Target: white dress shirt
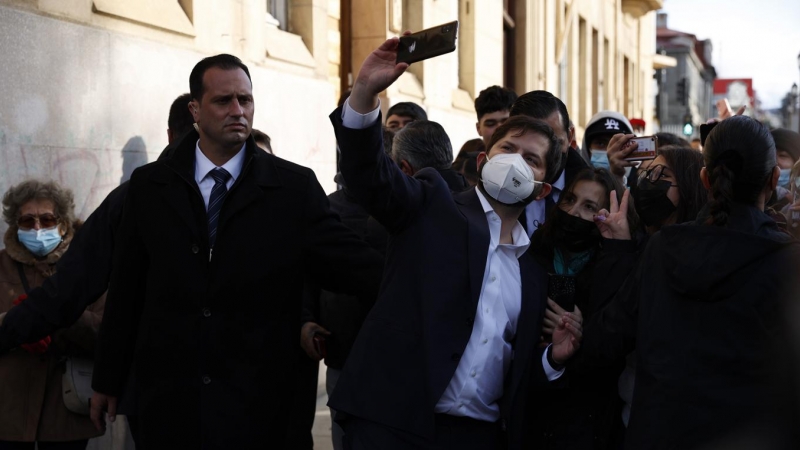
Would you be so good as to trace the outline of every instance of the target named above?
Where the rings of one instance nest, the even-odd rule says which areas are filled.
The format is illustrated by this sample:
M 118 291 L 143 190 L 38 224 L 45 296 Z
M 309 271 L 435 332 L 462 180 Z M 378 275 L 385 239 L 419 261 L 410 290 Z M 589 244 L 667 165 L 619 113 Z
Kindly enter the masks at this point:
M 216 181 L 210 176 L 210 172 L 214 169 L 218 167 L 206 157 L 200 149 L 198 140 L 196 145 L 195 172 L 195 180 L 201 192 L 206 208 L 208 208 L 209 200 L 212 189 Z M 245 152 L 246 143 L 244 144 L 239 152 L 224 164 L 221 168 L 225 169 L 231 176 L 226 185 L 227 189 L 229 190 L 241 173 Z
M 481 192 L 476 189 L 476 193 L 486 214 L 490 232 L 490 242 L 480 295 L 472 333 L 449 385 L 435 407 L 435 412 L 493 422 L 497 421 L 500 416 L 498 401 L 503 395 L 504 380 L 513 357 L 512 342 L 516 333 L 517 324 L 521 308 L 521 279 L 518 258 L 529 248 L 530 240 L 522 226 L 518 222 L 512 230 L 512 244 L 499 244 L 501 220 Z M 353 110 L 346 101 L 342 114 L 343 126 L 353 129 L 362 129 L 372 125 L 378 120 L 380 106 L 367 114 L 361 114 Z M 552 381 L 563 375 L 563 370 L 554 370 L 547 361 L 547 350 L 541 357 L 547 378 Z
M 526 208 L 525 214 L 526 218 L 526 229 L 528 232 L 528 236 L 532 236 L 534 231 L 545 222 L 546 210 L 546 206 L 547 200 L 544 198 L 540 200 L 531 202 Z M 552 186 L 551 196 L 554 204 L 558 203 L 561 193 L 565 187 L 565 170 L 562 170 L 560 177 Z

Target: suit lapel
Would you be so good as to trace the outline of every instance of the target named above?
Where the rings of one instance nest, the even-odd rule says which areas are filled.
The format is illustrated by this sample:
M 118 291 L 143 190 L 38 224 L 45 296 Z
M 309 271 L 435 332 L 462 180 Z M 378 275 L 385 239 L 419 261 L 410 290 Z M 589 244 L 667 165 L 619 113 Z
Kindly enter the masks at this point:
M 205 212 L 205 207 L 201 194 L 194 178 L 195 164 L 195 147 L 198 137 L 197 132 L 190 132 L 182 138 L 169 159 L 164 160 L 164 164 L 179 177 L 170 176 L 165 172 L 155 172 L 150 178 L 157 183 L 164 185 L 163 194 L 166 200 L 181 219 L 195 235 L 207 239 L 207 224 L 203 221 L 198 221 L 200 211 Z
M 227 195 L 220 214 L 220 219 L 217 232 L 222 234 L 228 221 L 250 205 L 263 197 L 265 188 L 282 186 L 275 164 L 275 158 L 265 153 L 256 147 L 251 137 L 247 142 L 245 156 L 242 171 Z
M 462 213 L 466 217 L 468 225 L 468 255 L 469 273 L 471 314 L 474 314 L 478 303 L 483 280 L 490 242 L 490 234 L 485 212 L 474 188 L 461 193 L 454 194 L 454 198 Z
M 546 284 L 545 273 L 534 259 L 531 253 L 527 251 L 519 258 L 521 282 L 521 306 L 516 335 L 515 355 L 510 394 L 515 393 L 518 388 L 524 372 L 530 361 L 531 356 L 535 354 L 535 347 L 539 340 L 541 332 L 541 322 L 546 305 Z

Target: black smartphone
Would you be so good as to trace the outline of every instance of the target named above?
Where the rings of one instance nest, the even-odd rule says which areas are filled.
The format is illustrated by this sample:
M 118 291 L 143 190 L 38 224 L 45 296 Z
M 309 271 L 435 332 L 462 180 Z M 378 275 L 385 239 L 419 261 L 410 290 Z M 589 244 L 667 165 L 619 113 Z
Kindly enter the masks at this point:
M 549 277 L 548 288 L 548 297 L 552 300 L 567 312 L 573 312 L 575 307 L 575 296 L 577 289 L 577 278 L 573 276 L 551 274 Z
M 404 62 L 409 64 L 452 52 L 456 49 L 456 44 L 458 28 L 458 21 L 454 21 L 404 36 L 399 37 L 400 42 L 396 59 L 396 63 Z
M 706 138 L 707 138 L 711 131 L 719 122 L 713 122 L 709 124 L 701 124 L 700 127 L 700 134 L 701 146 L 705 145 Z
M 315 334 L 313 338 L 314 347 L 316 352 L 323 358 L 327 358 L 327 338 L 323 335 L 319 334 Z

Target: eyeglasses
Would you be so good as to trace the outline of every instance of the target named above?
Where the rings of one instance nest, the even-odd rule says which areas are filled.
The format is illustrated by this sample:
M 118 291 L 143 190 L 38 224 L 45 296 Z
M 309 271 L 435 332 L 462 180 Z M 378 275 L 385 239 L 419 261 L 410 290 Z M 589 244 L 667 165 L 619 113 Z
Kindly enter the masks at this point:
M 650 182 L 655 183 L 662 179 L 665 176 L 672 176 L 664 171 L 669 168 L 660 164 L 649 168 L 638 176 L 640 180 L 644 179 L 648 179 Z M 678 186 L 673 184 L 672 186 Z
M 28 215 L 22 216 L 17 220 L 17 224 L 20 228 L 29 229 L 34 228 L 37 222 L 43 228 L 52 228 L 58 224 L 58 218 L 52 214 L 43 214 L 38 216 L 34 215 Z

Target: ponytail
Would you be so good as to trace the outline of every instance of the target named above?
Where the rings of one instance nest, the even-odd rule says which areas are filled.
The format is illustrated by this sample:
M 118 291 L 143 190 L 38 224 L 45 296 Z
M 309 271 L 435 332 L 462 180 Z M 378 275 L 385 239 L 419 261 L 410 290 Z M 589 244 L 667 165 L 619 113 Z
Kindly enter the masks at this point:
M 706 222 L 707 225 L 726 226 L 731 209 L 731 204 L 734 200 L 734 193 L 735 173 L 724 164 L 720 164 L 709 173 L 709 178 L 711 181 L 711 187 L 710 192 L 712 199 L 708 202 L 710 214 Z

